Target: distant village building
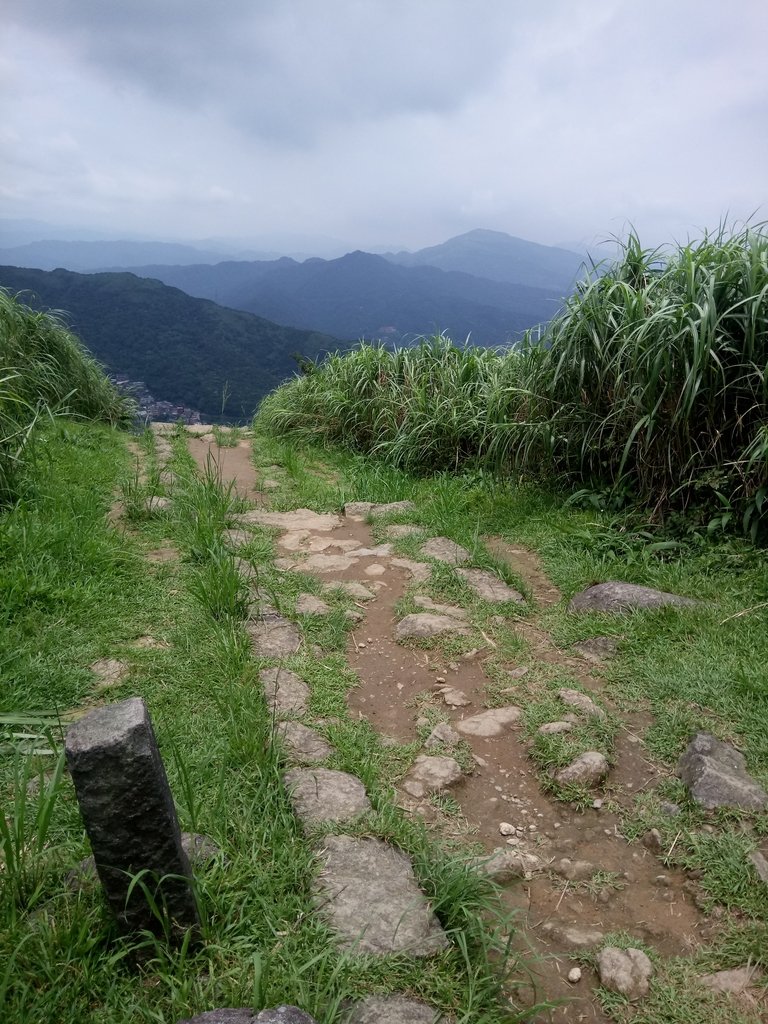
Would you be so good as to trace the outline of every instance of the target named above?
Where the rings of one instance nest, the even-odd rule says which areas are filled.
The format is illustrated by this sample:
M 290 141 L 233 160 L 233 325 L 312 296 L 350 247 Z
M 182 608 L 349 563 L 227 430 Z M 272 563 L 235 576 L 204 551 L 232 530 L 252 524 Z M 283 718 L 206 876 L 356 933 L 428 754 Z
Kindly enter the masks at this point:
M 135 401 L 137 406 L 136 421 L 140 424 L 145 424 L 152 421 L 167 422 L 182 422 L 188 425 L 198 424 L 202 422 L 202 417 L 200 412 L 184 405 L 156 399 L 149 391 L 144 381 L 132 381 L 126 375 L 112 375 L 110 379 L 120 391 L 128 395 Z

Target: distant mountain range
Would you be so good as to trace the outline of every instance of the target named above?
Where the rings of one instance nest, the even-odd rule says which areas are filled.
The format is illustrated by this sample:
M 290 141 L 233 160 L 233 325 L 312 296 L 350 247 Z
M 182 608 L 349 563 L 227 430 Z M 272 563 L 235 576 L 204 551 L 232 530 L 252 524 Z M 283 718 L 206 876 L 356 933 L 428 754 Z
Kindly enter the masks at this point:
M 110 372 L 145 382 L 152 393 L 168 401 L 198 409 L 210 420 L 248 419 L 264 395 L 298 370 L 294 352 L 312 360 L 325 352 L 345 347 L 343 342 L 320 333 L 283 327 L 246 312 L 227 309 L 164 284 L 127 273 L 80 274 L 65 270 L 47 271 L 0 266 L 0 286 L 20 295 L 21 300 L 39 309 L 67 310 L 70 327 Z
M 496 231 L 477 229 L 450 239 L 442 244 L 425 248 L 413 253 L 407 252 L 385 254 L 387 259 L 404 266 L 431 266 L 446 271 L 459 271 L 495 281 L 554 291 L 563 296 L 572 290 L 583 268 L 585 256 L 577 252 L 538 244 Z
M 236 262 L 187 266 L 150 265 L 130 268 L 137 275 L 158 279 L 198 297 L 204 297 L 233 308 L 246 310 L 280 323 L 308 329 L 312 328 L 349 340 L 381 338 L 397 342 L 445 331 L 457 342 L 471 341 L 483 345 L 506 345 L 515 341 L 524 330 L 551 318 L 559 308 L 563 292 L 485 279 L 460 271 L 444 271 L 428 265 L 405 267 L 380 256 L 358 251 L 333 260 L 309 259 L 302 263 L 286 258 L 274 261 Z

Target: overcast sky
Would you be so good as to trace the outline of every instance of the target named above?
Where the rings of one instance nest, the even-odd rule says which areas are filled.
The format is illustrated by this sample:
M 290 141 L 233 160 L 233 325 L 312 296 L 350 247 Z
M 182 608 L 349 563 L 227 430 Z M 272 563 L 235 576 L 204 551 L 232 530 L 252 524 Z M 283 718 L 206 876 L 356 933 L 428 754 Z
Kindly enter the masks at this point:
M 491 228 L 552 245 L 621 234 L 631 221 L 649 242 L 686 237 L 725 218 L 768 217 L 768 0 L 422 0 L 4 0 L 0 64 L 0 216 L 87 226 L 109 234 L 181 239 L 230 236 L 252 241 L 290 233 L 338 238 L 348 248 L 393 245 L 416 249 L 475 227 Z

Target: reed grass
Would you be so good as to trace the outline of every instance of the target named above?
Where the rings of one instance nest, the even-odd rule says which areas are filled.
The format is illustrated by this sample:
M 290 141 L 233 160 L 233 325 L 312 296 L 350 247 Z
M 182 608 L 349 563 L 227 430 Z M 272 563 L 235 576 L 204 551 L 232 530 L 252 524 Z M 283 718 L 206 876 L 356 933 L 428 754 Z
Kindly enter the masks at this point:
M 754 538 L 765 527 L 768 510 L 768 232 L 761 226 L 729 232 L 724 228 L 700 241 L 670 249 L 644 250 L 634 233 L 623 244 L 623 255 L 612 267 L 594 267 L 549 326 L 527 334 L 519 349 L 499 350 L 459 347 L 441 335 L 412 348 L 389 351 L 382 345 L 362 345 L 350 354 L 333 354 L 305 375 L 288 382 L 265 399 L 256 418 L 263 429 L 301 442 L 322 441 L 373 454 L 407 471 L 456 470 L 469 467 L 489 469 L 504 476 L 516 472 L 549 477 L 612 502 L 633 501 L 648 507 L 659 519 L 677 510 L 701 509 L 715 526 L 738 524 Z
M 127 425 L 132 415 L 132 403 L 118 393 L 97 362 L 89 355 L 80 342 L 67 328 L 59 315 L 34 311 L 4 289 L 0 289 L 0 504 L 11 500 L 17 491 L 19 478 L 29 458 L 38 423 L 55 415 L 66 415 L 118 425 Z

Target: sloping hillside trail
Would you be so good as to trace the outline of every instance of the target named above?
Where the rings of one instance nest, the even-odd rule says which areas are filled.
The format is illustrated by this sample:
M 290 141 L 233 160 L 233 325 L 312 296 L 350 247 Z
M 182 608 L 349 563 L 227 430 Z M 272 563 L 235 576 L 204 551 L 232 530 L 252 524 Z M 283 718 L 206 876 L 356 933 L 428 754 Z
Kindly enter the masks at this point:
M 642 738 L 651 720 L 646 712 L 616 707 L 604 692 L 604 667 L 612 652 L 610 644 L 557 645 L 545 626 L 546 611 L 563 601 L 535 552 L 504 538 L 480 537 L 488 553 L 506 565 L 525 596 L 482 588 L 483 580 L 466 574 L 476 566 L 470 554 L 425 531 L 410 503 L 349 502 L 338 513 L 285 507 L 286 469 L 259 454 L 247 437 L 230 449 L 199 435 L 188 439 L 190 452 L 201 469 L 213 458 L 224 484 L 231 483 L 250 509 L 238 525 L 273 529 L 277 569 L 310 577 L 325 590 L 341 587 L 356 601 L 345 656 L 359 683 L 348 695 L 349 716 L 369 722 L 384 742 L 412 749 L 412 766 L 398 784 L 395 800 L 408 814 L 421 815 L 435 833 L 466 841 L 468 854 L 483 851 L 518 922 L 514 942 L 531 972 L 514 994 L 521 1006 L 547 1000 L 553 1007 L 530 1018 L 538 1022 L 598 1022 L 631 1019 L 633 1009 L 620 998 L 617 1016 L 605 1016 L 598 996 L 595 954 L 604 944 L 642 945 L 660 961 L 688 956 L 717 936 L 718 917 L 703 913 L 692 874 L 664 865 L 666 851 L 652 832 L 630 841 L 622 831 L 622 810 L 670 774 L 668 767 L 653 760 Z M 541 676 L 590 695 L 616 726 L 610 777 L 584 801 L 556 799 L 534 759 L 528 704 Z M 761 993 L 751 990 L 718 1020 L 761 1021 Z M 560 700 L 559 712 L 539 715 L 542 724 L 559 722 L 552 732 L 580 725 L 585 711 Z M 299 623 L 323 612 L 322 602 L 310 595 L 293 616 Z M 314 461 L 310 472 L 333 484 L 333 470 Z M 459 580 L 452 599 L 431 596 L 439 591 Z M 458 779 L 443 769 L 448 757 L 462 768 Z M 552 686 L 541 695 L 541 707 L 552 707 Z

